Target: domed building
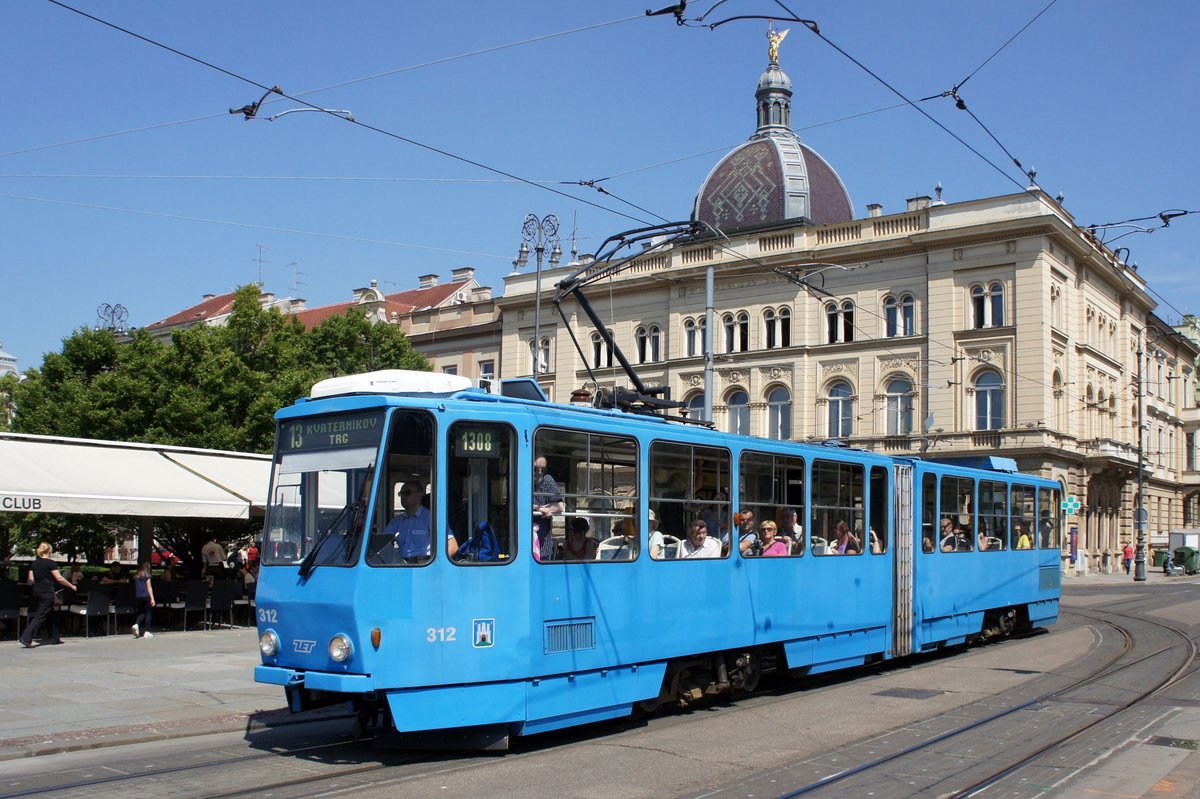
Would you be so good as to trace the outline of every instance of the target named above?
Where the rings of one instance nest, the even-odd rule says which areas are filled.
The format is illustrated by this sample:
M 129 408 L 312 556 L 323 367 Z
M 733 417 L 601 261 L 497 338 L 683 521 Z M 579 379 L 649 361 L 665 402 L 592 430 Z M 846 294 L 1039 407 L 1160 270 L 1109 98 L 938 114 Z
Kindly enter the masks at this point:
M 891 455 L 974 461 L 987 455 L 1013 459 L 1020 470 L 1056 480 L 1082 507 L 1069 523 L 1076 529 L 1075 550 L 1062 548 L 1062 564 L 1112 572 L 1125 541 L 1137 538 L 1129 510 L 1141 503 L 1148 513 L 1148 544 L 1166 547 L 1169 529 L 1200 527 L 1200 413 L 1196 397 L 1198 346 L 1175 334 L 1160 316 L 1143 276 L 1075 222 L 1067 208 L 1036 185 L 1006 195 L 947 200 L 925 196 L 905 198 L 888 210 L 872 201 L 856 219 L 849 193 L 834 168 L 791 130 L 792 85 L 777 59 L 782 32 L 771 32 L 771 59 L 755 86 L 756 126 L 748 140 L 719 159 L 696 193 L 691 218 L 712 227 L 713 233 L 635 254 L 584 292 L 644 386 L 664 388 L 696 417 L 727 433 L 764 439 L 830 441 Z M 562 321 L 546 313 L 535 336 L 536 274 L 513 271 L 498 302 L 502 334 L 497 360 L 502 378 L 533 375 L 551 400 L 567 403 L 579 386 L 624 387 L 634 382 L 573 298 L 561 301 Z M 1009 513 L 1029 515 L 1029 508 L 994 500 L 986 520 L 974 501 L 940 500 L 1000 531 Z M 542 271 L 543 302 L 548 288 L 579 268 L 577 264 Z M 1130 377 L 1145 369 L 1147 389 L 1129 401 Z M 923 525 L 937 525 L 937 502 L 920 506 Z M 730 480 L 735 504 L 751 477 L 741 473 Z M 435 368 L 465 371 L 465 362 L 437 359 Z
M 804 144 L 791 128 L 792 82 L 773 59 L 760 78 L 756 89 L 757 127 L 749 141 L 730 152 L 716 165 L 702 184 L 695 200 L 692 218 L 725 233 L 786 224 L 826 225 L 852 221 L 853 215 L 849 193 L 834 169 L 816 152 Z

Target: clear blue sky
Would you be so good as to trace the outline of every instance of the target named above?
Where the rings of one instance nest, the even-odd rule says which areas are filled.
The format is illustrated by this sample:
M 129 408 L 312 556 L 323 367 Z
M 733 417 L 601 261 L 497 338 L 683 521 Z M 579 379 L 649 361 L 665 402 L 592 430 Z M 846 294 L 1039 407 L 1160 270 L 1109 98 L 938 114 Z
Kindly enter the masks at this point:
M 215 294 L 260 278 L 270 292 L 304 297 L 310 306 L 351 299 L 351 291 L 375 278 L 386 292 L 412 288 L 420 275 L 474 265 L 481 282 L 499 290 L 516 251 L 525 213 L 559 215 L 565 240 L 575 225 L 583 252 L 636 222 L 582 202 L 595 202 L 649 221 L 652 217 L 591 189 L 556 185 L 564 197 L 322 114 L 303 113 L 247 122 L 225 111 L 260 98 L 262 90 L 46 2 L 6 3 L 0 45 L 4 81 L 0 152 L 0 342 L 27 369 L 80 325 L 93 325 L 99 303 L 123 304 L 133 325 L 146 325 Z M 765 21 L 735 22 L 713 30 L 677 27 L 671 17 L 642 17 L 649 1 L 440 3 L 174 2 L 76 0 L 77 8 L 235 73 L 324 107 L 349 110 L 361 122 L 532 181 L 608 180 L 602 184 L 614 195 L 669 219 L 687 218 L 697 187 L 724 151 L 746 139 L 754 130 L 753 89 L 766 61 Z M 1200 161 L 1197 157 L 1200 5 L 1186 1 L 1059 0 L 987 64 L 976 70 L 1049 2 L 792 2 L 786 5 L 819 23 L 823 34 L 913 100 L 963 83 L 959 94 L 1006 148 L 1085 225 L 1153 215 L 1165 209 L 1200 210 Z M 790 26 L 779 60 L 794 83 L 793 127 L 840 172 L 861 217 L 871 201 L 892 212 L 942 182 L 947 202 L 1011 193 L 1019 187 L 909 107 L 878 111 L 901 102 L 882 85 L 803 26 Z M 1169 228 L 1121 239 L 1163 303 L 1160 316 L 1200 312 L 1199 214 L 1174 220 Z M 999 147 L 948 98 L 919 104 L 1022 184 L 1026 183 Z M 717 14 L 777 13 L 772 0 L 727 0 Z M 260 116 L 300 107 L 285 98 L 264 106 Z M 701 15 L 712 3 L 689 4 L 688 17 Z

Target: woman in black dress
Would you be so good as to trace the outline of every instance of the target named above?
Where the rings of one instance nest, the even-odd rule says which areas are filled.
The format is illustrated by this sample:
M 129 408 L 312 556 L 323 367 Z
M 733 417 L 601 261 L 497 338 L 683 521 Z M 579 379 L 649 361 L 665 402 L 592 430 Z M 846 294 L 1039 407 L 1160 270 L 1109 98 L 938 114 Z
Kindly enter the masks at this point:
M 55 562 L 48 557 L 53 550 L 50 544 L 43 542 L 37 547 L 37 558 L 33 564 L 29 574 L 29 581 L 31 585 L 31 619 L 20 640 L 22 645 L 27 648 L 34 648 L 33 639 L 52 611 L 55 591 L 59 585 L 75 590 L 75 586 L 61 575 Z M 59 638 L 45 643 L 60 644 Z M 51 629 L 56 631 L 56 625 L 52 625 Z

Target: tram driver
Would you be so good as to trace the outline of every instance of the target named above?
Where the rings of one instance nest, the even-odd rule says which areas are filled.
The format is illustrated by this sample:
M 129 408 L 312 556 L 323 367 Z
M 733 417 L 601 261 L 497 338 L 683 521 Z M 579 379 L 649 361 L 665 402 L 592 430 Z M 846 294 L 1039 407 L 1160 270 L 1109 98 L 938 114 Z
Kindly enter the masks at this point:
M 424 487 L 416 480 L 407 480 L 402 484 L 400 494 L 400 510 L 387 525 L 384 535 L 392 538 L 380 553 L 383 560 L 393 563 L 423 564 L 429 561 L 431 556 L 431 515 L 424 503 L 425 493 Z M 447 536 L 447 554 L 453 556 L 459 547 L 456 538 L 451 531 Z

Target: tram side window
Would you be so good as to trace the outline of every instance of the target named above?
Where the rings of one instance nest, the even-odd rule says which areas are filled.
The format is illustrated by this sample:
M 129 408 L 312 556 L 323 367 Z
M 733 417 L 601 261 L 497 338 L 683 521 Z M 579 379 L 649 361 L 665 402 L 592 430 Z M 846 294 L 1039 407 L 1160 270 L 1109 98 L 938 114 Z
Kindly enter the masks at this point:
M 739 480 L 740 490 L 740 511 L 751 510 L 755 515 L 757 524 L 754 530 L 743 534 L 739 533 L 739 549 L 744 557 L 771 556 L 798 556 L 804 554 L 805 542 L 803 523 L 805 517 L 805 464 L 803 459 L 766 453 L 745 452 L 740 459 Z
M 974 479 L 949 475 L 943 475 L 941 479 L 940 502 L 940 537 L 939 547 L 942 552 L 968 552 L 974 549 L 975 526 L 974 521 Z
M 864 530 L 865 470 L 861 464 L 817 460 L 812 465 L 811 510 L 809 533 L 811 550 L 814 555 L 862 554 Z
M 1060 549 L 1060 525 L 1061 493 L 1059 489 L 1039 488 L 1038 493 L 1038 547 L 1044 549 Z
M 1006 549 L 1008 537 L 1008 493 L 1006 484 L 998 481 L 982 480 L 979 487 L 979 500 L 980 506 L 979 515 L 978 544 L 981 551 L 996 551 Z
M 460 422 L 450 426 L 446 475 L 447 542 L 451 535 L 458 549 L 450 556 L 456 564 L 467 566 L 504 564 L 513 561 L 519 549 L 518 523 L 512 500 L 516 459 L 513 430 L 506 425 L 493 423 Z M 447 552 L 455 548 L 448 543 Z
M 553 477 L 563 504 L 563 513 L 550 517 L 553 545 L 539 550 L 539 561 L 543 564 L 574 563 L 585 561 L 632 561 L 638 557 L 640 539 L 638 509 L 638 450 L 636 438 L 549 428 L 540 428 L 534 438 L 535 464 L 545 458 L 546 470 Z
M 921 527 L 922 550 L 927 553 L 935 551 L 939 528 L 937 516 L 937 476 L 931 473 L 925 473 L 922 478 Z
M 889 536 L 888 500 L 892 496 L 889 488 L 888 473 L 886 469 L 880 466 L 871 466 L 869 529 L 867 547 L 872 554 L 881 554 L 887 551 Z
M 649 462 L 650 494 L 650 510 L 656 517 L 657 528 L 648 530 L 648 544 L 651 557 L 657 560 L 725 556 L 728 552 L 730 529 L 730 455 L 727 450 L 714 448 L 664 442 L 651 444 Z M 692 530 L 692 523 L 702 519 L 704 535 Z
M 1035 489 L 1031 486 L 1014 484 L 1011 489 L 1011 514 L 1012 518 L 1011 535 L 1011 548 L 1016 549 L 1033 549 L 1034 531 L 1032 525 L 1036 518 Z
M 437 549 L 444 545 L 444 538 L 435 533 L 441 526 L 435 517 L 433 460 L 435 425 L 428 412 L 397 409 L 392 413 L 389 436 L 383 462 L 385 470 L 380 479 L 375 511 L 367 546 L 366 562 L 372 566 L 418 566 L 430 562 Z

